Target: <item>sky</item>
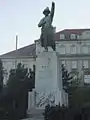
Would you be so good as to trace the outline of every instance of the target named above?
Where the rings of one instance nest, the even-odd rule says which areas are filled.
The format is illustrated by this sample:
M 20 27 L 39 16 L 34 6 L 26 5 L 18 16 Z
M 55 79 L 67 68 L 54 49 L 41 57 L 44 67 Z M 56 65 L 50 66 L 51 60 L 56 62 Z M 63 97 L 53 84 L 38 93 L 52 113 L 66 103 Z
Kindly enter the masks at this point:
M 15 36 L 18 35 L 18 48 L 34 43 L 34 40 L 38 39 L 40 36 L 40 28 L 37 26 L 40 20 L 43 16 L 43 11 L 47 6 L 51 8 L 51 6 L 52 0 L 0 0 L 0 54 L 3 54 L 13 50 L 15 50 L 16 45 L 15 44 Z M 56 26 L 56 31 L 59 31 L 65 29 L 72 28 L 70 29 L 81 28 L 90 28 L 90 0 L 55 0 L 55 15 L 53 21 L 53 26 Z

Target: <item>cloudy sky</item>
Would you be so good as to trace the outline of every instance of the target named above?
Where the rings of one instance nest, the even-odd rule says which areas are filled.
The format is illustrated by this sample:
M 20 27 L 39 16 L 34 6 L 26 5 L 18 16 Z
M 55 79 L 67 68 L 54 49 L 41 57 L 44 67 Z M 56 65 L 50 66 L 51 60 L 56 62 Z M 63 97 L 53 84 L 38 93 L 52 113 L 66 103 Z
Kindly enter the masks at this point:
M 42 12 L 44 8 L 48 6 L 51 7 L 52 0 L 0 0 L 0 54 L 2 54 L 15 49 L 15 36 L 17 33 L 19 37 L 18 42 L 18 48 L 25 46 L 34 42 L 34 40 L 38 39 L 40 35 L 40 30 L 37 26 L 37 25 L 39 21 L 43 16 Z M 55 15 L 54 18 L 53 25 L 57 27 L 57 31 L 67 28 L 90 28 L 90 0 L 57 0 L 55 1 L 56 5 Z

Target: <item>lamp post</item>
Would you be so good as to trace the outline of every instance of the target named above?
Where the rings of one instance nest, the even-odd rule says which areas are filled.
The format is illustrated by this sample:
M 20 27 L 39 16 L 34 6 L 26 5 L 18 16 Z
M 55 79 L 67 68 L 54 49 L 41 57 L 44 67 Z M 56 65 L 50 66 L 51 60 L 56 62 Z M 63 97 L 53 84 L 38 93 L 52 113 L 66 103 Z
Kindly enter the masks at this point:
M 16 35 L 16 53 L 15 64 L 15 70 L 17 66 L 17 51 L 18 39 L 18 35 Z

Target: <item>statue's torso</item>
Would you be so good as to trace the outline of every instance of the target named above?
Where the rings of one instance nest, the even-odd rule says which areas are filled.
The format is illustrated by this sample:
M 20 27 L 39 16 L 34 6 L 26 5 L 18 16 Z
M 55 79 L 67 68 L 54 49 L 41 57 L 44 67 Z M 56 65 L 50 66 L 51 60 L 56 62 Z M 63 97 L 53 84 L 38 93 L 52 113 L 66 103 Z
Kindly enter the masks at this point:
M 50 25 L 52 24 L 51 21 L 51 19 L 50 15 L 47 16 L 42 19 L 46 22 L 43 27 L 45 29 L 46 29 L 52 26 Z

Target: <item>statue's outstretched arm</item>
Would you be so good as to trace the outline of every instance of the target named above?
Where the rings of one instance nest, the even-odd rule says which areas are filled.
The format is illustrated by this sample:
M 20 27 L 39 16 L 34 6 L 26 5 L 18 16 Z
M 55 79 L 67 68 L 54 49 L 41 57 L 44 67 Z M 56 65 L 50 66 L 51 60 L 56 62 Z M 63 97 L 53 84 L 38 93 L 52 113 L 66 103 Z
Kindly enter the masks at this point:
M 51 23 L 53 20 L 55 9 L 55 3 L 53 1 L 52 4 L 50 15 L 51 17 Z

